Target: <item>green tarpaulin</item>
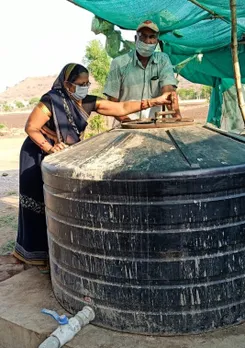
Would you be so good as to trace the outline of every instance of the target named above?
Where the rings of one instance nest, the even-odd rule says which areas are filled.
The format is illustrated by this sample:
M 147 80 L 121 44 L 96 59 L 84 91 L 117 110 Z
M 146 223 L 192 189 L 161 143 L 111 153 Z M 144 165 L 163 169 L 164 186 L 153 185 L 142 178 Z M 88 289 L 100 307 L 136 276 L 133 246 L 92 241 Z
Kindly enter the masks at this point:
M 176 70 L 184 77 L 192 82 L 209 85 L 215 88 L 212 98 L 211 106 L 209 114 L 209 121 L 214 123 L 220 126 L 220 121 L 222 105 L 222 96 L 220 99 L 220 92 L 230 89 L 233 84 L 233 70 L 230 43 L 231 45 L 231 18 L 229 0 L 199 0 L 198 3 L 213 12 L 212 14 L 189 1 L 185 0 L 153 0 L 149 1 L 143 0 L 72 0 L 71 2 L 92 12 L 97 16 L 122 28 L 134 30 L 144 20 L 149 19 L 155 22 L 158 26 L 161 33 L 160 37 L 164 42 L 164 51 L 169 54 L 172 62 L 176 67 Z M 238 40 L 242 40 L 245 35 L 245 0 L 237 0 L 237 8 Z M 239 57 L 242 77 L 245 83 L 245 45 L 239 44 Z

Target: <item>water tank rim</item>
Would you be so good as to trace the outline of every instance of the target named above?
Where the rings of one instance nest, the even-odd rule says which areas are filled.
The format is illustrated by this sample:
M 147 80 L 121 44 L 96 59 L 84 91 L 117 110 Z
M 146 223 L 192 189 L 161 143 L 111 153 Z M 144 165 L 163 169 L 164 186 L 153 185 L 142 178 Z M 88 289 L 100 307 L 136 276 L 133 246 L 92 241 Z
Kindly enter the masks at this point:
M 192 169 L 184 171 L 173 172 L 167 173 L 157 173 L 159 174 L 152 173 L 144 176 L 139 172 L 130 172 L 122 171 L 117 174 L 112 174 L 111 179 L 109 176 L 111 172 L 106 172 L 107 175 L 104 178 L 98 179 L 89 178 L 89 176 L 86 177 L 86 173 L 81 173 L 85 175 L 85 177 L 79 175 L 73 177 L 73 169 L 71 168 L 60 167 L 58 168 L 46 163 L 41 163 L 42 172 L 48 175 L 50 174 L 58 178 L 66 178 L 70 180 L 79 180 L 81 179 L 85 181 L 114 181 L 118 182 L 133 181 L 131 182 L 138 181 L 144 182 L 151 181 L 173 180 L 182 178 L 183 180 L 190 179 L 196 179 L 198 175 L 198 178 L 203 178 L 215 175 L 220 177 L 225 176 L 228 174 L 234 175 L 235 174 L 245 174 L 245 163 L 243 164 L 232 166 L 232 165 L 221 167 L 210 168 L 200 169 Z M 128 175 L 123 177 L 126 173 Z M 68 173 L 71 175 L 69 177 Z

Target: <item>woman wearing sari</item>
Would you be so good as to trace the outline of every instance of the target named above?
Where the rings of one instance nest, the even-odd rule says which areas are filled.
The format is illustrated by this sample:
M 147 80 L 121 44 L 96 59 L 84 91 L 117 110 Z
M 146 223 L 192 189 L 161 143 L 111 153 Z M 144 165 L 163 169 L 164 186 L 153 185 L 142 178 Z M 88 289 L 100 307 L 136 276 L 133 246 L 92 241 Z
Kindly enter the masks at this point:
M 68 64 L 62 70 L 53 85 L 52 89 L 43 96 L 28 118 L 25 129 L 28 135 L 22 146 L 20 154 L 20 194 L 19 213 L 18 232 L 14 256 L 25 263 L 38 266 L 40 270 L 45 273 L 49 271 L 48 264 L 48 249 L 43 191 L 43 184 L 41 172 L 41 162 L 46 155 L 54 153 L 63 149 L 68 146 L 78 142 L 83 138 L 83 134 L 86 127 L 89 116 L 92 111 L 96 111 L 103 115 L 112 116 L 116 116 L 123 120 L 127 114 L 151 107 L 157 105 L 170 104 L 170 100 L 171 93 L 166 93 L 160 97 L 148 100 L 136 101 L 114 102 L 103 100 L 95 96 L 88 95 L 88 89 L 90 84 L 88 70 L 80 64 Z

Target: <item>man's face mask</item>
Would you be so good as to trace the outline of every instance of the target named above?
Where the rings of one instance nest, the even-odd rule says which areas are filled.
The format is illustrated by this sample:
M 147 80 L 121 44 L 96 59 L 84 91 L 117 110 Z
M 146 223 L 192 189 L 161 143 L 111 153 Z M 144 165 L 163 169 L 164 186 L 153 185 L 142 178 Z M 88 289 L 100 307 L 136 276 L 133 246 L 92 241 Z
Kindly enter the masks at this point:
M 139 39 L 139 37 L 137 37 L 136 44 L 136 49 L 139 54 L 144 57 L 150 57 L 154 52 L 156 48 L 157 44 L 158 43 L 151 44 L 147 44 Z

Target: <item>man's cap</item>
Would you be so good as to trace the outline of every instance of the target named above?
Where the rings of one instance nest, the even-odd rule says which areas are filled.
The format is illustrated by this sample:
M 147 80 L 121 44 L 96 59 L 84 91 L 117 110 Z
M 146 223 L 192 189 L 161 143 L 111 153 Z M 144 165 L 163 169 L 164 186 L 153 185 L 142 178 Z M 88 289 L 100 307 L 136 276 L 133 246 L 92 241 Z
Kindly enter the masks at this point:
M 159 29 L 157 25 L 153 22 L 149 20 L 147 20 L 145 21 L 140 24 L 139 25 L 136 30 L 137 32 L 142 28 L 146 27 L 149 28 L 154 31 L 158 33 L 159 31 Z

